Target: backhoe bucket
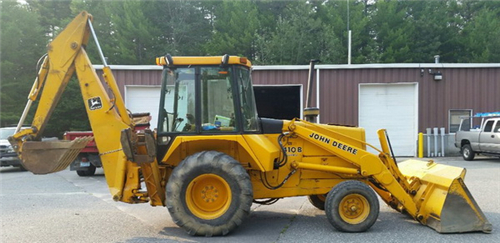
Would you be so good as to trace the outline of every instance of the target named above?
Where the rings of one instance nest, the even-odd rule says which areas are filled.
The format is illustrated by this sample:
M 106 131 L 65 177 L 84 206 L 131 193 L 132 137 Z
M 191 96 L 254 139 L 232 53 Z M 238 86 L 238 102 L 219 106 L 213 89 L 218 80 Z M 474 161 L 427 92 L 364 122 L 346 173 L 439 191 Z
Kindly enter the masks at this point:
M 421 184 L 414 197 L 416 203 L 419 210 L 417 217 L 421 223 L 430 227 L 441 233 L 455 233 L 481 231 L 487 233 L 491 233 L 492 227 L 470 193 L 463 181 L 466 173 L 465 168 L 456 167 L 447 165 L 437 164 L 432 161 L 409 160 L 398 164 L 399 169 L 405 176 L 411 180 L 419 180 Z
M 80 152 L 93 138 L 91 137 L 82 137 L 71 141 L 41 141 L 43 142 L 35 141 L 28 141 L 23 144 L 21 155 L 22 163 L 25 168 L 35 174 L 47 174 L 57 172 L 66 169 L 75 159 Z

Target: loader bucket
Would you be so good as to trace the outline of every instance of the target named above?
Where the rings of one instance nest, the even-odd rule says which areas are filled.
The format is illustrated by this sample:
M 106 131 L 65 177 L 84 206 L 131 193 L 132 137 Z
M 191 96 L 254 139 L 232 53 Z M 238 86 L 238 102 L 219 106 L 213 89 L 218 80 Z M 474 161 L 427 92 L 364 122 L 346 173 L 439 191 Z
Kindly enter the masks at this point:
M 481 231 L 487 233 L 491 233 L 493 227 L 486 218 L 464 183 L 464 179 L 466 170 L 463 168 L 440 164 L 429 161 L 408 160 L 398 164 L 400 171 L 408 178 L 415 177 L 420 180 L 421 184 L 413 199 L 416 203 L 419 211 L 417 217 L 421 223 L 430 227 L 441 233 L 455 233 Z
M 82 137 L 71 141 L 41 141 L 43 142 L 35 141 L 28 141 L 23 144 L 21 155 L 22 163 L 25 168 L 35 174 L 47 174 L 57 172 L 66 169 L 75 159 L 79 153 L 93 138 L 91 137 Z

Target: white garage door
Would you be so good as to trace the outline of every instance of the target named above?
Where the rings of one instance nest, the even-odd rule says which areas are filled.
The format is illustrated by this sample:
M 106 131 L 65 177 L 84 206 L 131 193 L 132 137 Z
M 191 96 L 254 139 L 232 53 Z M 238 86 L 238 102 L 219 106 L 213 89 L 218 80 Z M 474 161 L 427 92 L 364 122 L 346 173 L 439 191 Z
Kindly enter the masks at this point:
M 366 128 L 366 136 L 367 142 L 380 148 L 380 144 L 376 132 L 379 129 L 383 128 L 387 130 L 395 156 L 416 156 L 416 145 L 418 129 L 418 90 L 417 83 L 399 83 L 397 84 L 360 84 L 359 89 L 359 126 Z M 370 152 L 375 152 L 375 150 L 370 150 Z
M 138 113 L 149 112 L 152 117 L 150 124 L 150 128 L 152 129 L 156 128 L 158 119 L 158 115 L 160 96 L 161 86 L 125 86 L 125 103 L 127 108 L 133 113 Z

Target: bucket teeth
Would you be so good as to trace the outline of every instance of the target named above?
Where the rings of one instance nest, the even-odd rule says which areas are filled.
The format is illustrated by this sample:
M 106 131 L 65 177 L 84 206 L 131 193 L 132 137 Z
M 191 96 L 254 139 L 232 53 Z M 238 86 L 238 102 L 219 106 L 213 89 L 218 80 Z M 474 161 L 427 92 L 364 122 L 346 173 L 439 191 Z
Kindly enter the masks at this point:
M 94 137 L 82 137 L 71 141 L 41 141 L 43 142 L 28 141 L 24 143 L 21 154 L 22 163 L 25 168 L 35 174 L 47 174 L 57 172 L 66 169 L 75 159 L 80 152 Z

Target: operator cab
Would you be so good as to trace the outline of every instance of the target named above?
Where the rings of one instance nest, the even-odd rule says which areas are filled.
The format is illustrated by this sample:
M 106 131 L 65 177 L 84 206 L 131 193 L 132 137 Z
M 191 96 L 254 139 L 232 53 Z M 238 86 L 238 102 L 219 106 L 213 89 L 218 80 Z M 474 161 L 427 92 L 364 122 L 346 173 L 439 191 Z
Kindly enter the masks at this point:
M 162 85 L 158 125 L 158 137 L 164 136 L 210 134 L 258 133 L 260 128 L 258 119 L 250 73 L 251 63 L 245 58 L 225 55 L 221 57 L 173 57 L 169 55 L 157 59 L 157 64 L 163 66 Z

